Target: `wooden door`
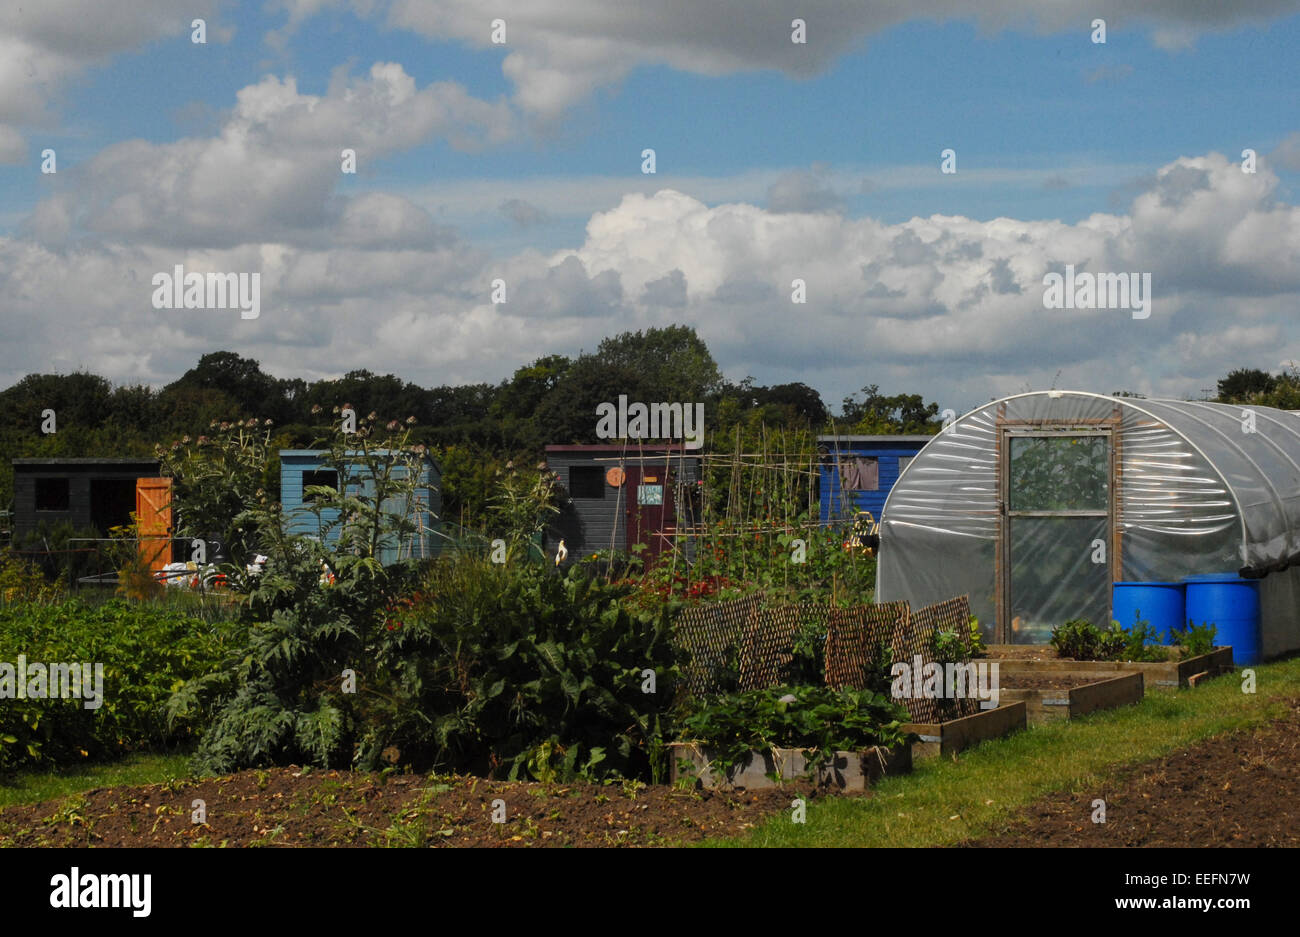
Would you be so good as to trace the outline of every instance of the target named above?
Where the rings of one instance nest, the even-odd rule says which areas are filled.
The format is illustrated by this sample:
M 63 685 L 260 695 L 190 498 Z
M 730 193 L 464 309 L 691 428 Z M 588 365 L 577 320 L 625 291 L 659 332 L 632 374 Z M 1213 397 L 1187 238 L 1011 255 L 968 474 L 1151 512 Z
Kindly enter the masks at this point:
M 171 559 L 172 511 L 171 507 L 172 479 L 164 477 L 136 479 L 136 515 L 139 539 L 138 550 L 142 561 L 155 573 L 161 570 Z

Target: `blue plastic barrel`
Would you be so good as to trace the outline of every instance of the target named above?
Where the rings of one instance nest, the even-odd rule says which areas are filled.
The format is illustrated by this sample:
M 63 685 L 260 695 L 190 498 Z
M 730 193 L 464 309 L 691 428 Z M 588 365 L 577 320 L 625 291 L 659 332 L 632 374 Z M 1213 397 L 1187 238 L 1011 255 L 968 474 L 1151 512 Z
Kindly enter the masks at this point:
M 1191 576 L 1186 578 L 1186 593 L 1185 614 L 1195 624 L 1212 623 L 1217 627 L 1215 645 L 1232 646 L 1234 664 L 1255 664 L 1261 660 L 1261 622 L 1259 580 L 1244 579 L 1234 572 Z
M 1180 582 L 1114 582 L 1112 596 L 1112 618 L 1124 628 L 1130 630 L 1138 619 L 1147 621 L 1164 643 L 1172 643 L 1170 633 L 1173 628 L 1185 626 L 1185 605 L 1184 584 Z

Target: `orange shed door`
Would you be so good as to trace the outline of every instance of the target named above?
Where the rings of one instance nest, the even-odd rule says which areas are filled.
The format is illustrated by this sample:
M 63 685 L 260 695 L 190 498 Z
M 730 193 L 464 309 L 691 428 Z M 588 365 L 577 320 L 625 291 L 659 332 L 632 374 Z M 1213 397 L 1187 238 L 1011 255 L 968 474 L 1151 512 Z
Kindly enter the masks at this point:
M 141 559 L 155 573 L 162 570 L 163 566 L 171 561 L 172 513 L 171 509 L 172 479 L 165 477 L 136 479 L 136 513 L 139 535 L 139 550 Z

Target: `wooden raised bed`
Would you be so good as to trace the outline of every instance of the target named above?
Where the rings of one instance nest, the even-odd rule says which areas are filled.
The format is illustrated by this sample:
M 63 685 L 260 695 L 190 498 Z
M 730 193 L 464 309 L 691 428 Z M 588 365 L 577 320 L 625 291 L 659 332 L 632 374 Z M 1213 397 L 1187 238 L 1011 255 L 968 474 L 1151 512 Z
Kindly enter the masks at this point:
M 1150 662 L 1115 661 L 1080 661 L 1057 658 L 1052 646 L 1014 646 L 992 645 L 987 648 L 987 660 L 998 662 L 1000 675 L 1019 674 L 1086 673 L 1099 675 L 1136 672 L 1143 674 L 1147 686 L 1174 688 L 1191 686 L 1205 679 L 1234 670 L 1231 646 L 1216 648 L 1210 652 L 1180 661 Z M 998 652 L 1011 653 L 1010 648 L 1015 648 L 1015 653 L 1024 653 L 1031 650 L 1039 652 L 1035 659 L 1005 658 Z
M 1138 703 L 1144 697 L 1144 673 L 1134 672 L 1105 677 L 1097 681 L 1068 688 L 1036 689 L 1019 689 L 999 688 L 999 699 L 1005 701 L 1023 701 L 1026 706 L 1026 714 L 1030 726 L 1061 719 L 1074 718 L 1094 711 Z
M 748 758 L 732 767 L 726 780 L 716 779 L 710 768 L 712 752 L 695 743 L 679 742 L 669 744 L 670 782 L 676 784 L 682 778 L 695 778 L 704 789 L 758 789 L 778 787 L 786 781 L 811 780 L 819 787 L 850 791 L 865 791 L 872 781 L 884 775 L 907 773 L 912 769 L 912 748 L 906 745 L 893 749 L 876 747 L 856 752 L 837 752 L 834 758 L 809 773 L 807 749 L 786 749 L 774 748 L 767 752 L 751 752 Z M 690 765 L 684 771 L 678 760 L 685 759 Z
M 902 730 L 918 734 L 922 738 L 912 745 L 912 759 L 954 754 L 988 739 L 998 738 L 1027 727 L 1027 702 L 1018 700 L 962 718 L 935 724 L 915 723 L 905 724 Z

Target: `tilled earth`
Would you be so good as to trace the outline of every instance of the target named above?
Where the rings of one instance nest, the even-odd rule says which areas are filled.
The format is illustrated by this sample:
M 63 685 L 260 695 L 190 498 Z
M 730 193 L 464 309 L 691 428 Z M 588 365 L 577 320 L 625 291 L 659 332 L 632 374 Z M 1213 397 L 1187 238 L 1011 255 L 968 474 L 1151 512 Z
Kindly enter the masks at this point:
M 1016 673 L 1000 675 L 999 685 L 1001 689 L 1069 689 L 1097 682 L 1115 675 L 1113 674 L 1067 674 L 1046 672 L 1030 674 Z
M 1050 794 L 1018 812 L 1002 830 L 963 845 L 999 847 L 1063 847 L 1300 846 L 1300 701 L 1292 701 L 1287 716 L 1259 729 L 1203 741 L 1184 751 L 1117 773 L 1093 790 Z M 1094 799 L 1105 800 L 1105 823 L 1093 823 Z
M 0 810 L 0 846 L 180 847 L 185 846 L 658 846 L 742 833 L 775 812 L 788 811 L 795 796 L 812 797 L 813 792 L 791 784 L 780 790 L 712 793 L 628 782 L 616 784 L 550 784 L 492 781 L 469 777 L 364 774 L 339 771 L 306 771 L 294 767 L 244 771 L 230 776 L 139 787 L 101 788 L 58 801 Z M 492 822 L 502 805 L 505 822 Z M 200 799 L 205 815 L 195 815 Z
M 707 792 L 638 784 L 548 784 L 496 781 L 467 777 L 367 774 L 288 767 L 140 787 L 101 788 L 60 800 L 0 810 L 0 846 L 493 846 L 659 846 L 741 834 L 775 814 L 790 810 L 792 798 L 816 796 L 805 784 L 765 791 Z M 1285 716 L 1263 727 L 1201 742 L 1182 752 L 1114 773 L 1091 790 L 1052 793 L 1018 811 L 1002 828 L 965 846 L 1022 847 L 1101 846 L 1300 846 L 1300 700 L 1294 700 Z M 1095 799 L 1105 800 L 1105 823 L 1092 823 Z M 494 808 L 498 814 L 504 801 L 505 822 L 493 823 Z

